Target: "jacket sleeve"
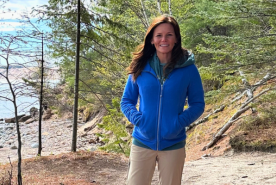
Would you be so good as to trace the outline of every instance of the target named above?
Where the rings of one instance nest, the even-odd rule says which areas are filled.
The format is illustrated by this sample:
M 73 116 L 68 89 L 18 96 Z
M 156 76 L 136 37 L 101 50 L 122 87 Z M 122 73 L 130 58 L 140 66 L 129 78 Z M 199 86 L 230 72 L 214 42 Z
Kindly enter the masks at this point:
M 183 127 L 187 127 L 188 126 L 200 117 L 204 111 L 205 106 L 204 97 L 204 92 L 200 76 L 198 71 L 195 65 L 191 65 L 191 70 L 189 70 L 190 76 L 190 82 L 187 90 L 188 104 L 188 108 L 185 110 L 180 114 L 179 113 L 178 119 L 180 123 Z
M 132 80 L 132 75 L 129 75 L 124 91 L 121 101 L 120 106 L 121 104 L 121 110 L 123 113 L 132 124 L 136 125 L 138 124 L 140 120 L 142 115 L 136 108 L 136 106 L 139 94 L 139 88 L 137 84 L 137 83 Z

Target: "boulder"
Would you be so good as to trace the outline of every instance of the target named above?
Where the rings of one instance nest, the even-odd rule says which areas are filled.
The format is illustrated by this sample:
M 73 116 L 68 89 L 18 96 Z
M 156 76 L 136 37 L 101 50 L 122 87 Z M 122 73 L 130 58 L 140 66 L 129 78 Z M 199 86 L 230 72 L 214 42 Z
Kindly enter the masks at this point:
M 24 122 L 31 118 L 31 116 L 29 115 L 28 115 L 21 117 L 19 120 L 19 122 Z
M 38 143 L 34 143 L 30 146 L 33 148 L 38 148 L 39 146 L 39 144 Z
M 32 107 L 30 110 L 30 113 L 31 117 L 37 117 L 39 114 L 38 109 L 36 107 Z
M 45 120 L 49 119 L 53 114 L 50 109 L 47 109 L 44 114 L 43 113 L 42 119 Z
M 17 149 L 17 146 L 12 146 L 11 149 Z
M 33 122 L 37 120 L 33 118 L 28 119 L 26 122 L 25 120 L 25 124 L 28 124 Z
M 11 118 L 7 118 L 5 119 L 5 123 L 15 123 L 15 117 Z M 17 118 L 18 120 L 24 116 L 26 115 L 25 114 L 17 116 Z

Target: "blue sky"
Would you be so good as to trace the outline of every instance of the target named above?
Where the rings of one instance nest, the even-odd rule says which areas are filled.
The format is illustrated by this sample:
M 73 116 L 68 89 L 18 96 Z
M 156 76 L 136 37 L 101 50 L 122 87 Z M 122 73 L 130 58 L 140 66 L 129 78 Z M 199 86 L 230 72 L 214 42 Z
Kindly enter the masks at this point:
M 42 23 L 38 24 L 36 23 L 37 17 L 35 17 L 31 16 L 31 12 L 33 7 L 38 8 L 38 7 L 43 5 L 48 4 L 48 0 L 10 0 L 3 5 L 2 1 L 0 0 L 0 36 L 3 36 L 8 34 L 15 35 L 17 30 L 26 29 L 30 29 L 34 30 L 34 28 L 29 24 L 25 24 L 21 22 L 24 21 L 24 16 L 22 15 L 26 15 L 31 18 L 31 22 L 41 31 L 50 31 L 50 29 L 43 24 Z M 27 59 L 21 58 L 14 56 L 12 59 L 17 63 L 22 63 L 26 62 Z M 0 58 L 0 63 L 1 65 L 5 64 L 5 60 L 4 60 Z M 44 47 L 45 51 L 47 49 L 46 44 Z M 1 42 L 0 45 L 1 47 Z M 1 55 L 1 50 L 0 53 Z
M 21 24 L 19 20 L 23 20 L 22 15 L 26 14 L 30 16 L 31 10 L 32 12 L 32 7 L 37 7 L 43 5 L 48 4 L 48 0 L 9 0 L 8 2 L 1 6 L 2 3 L 0 3 L 0 12 L 1 10 L 0 19 L 0 32 L 5 33 L 11 33 L 11 34 L 16 30 L 20 29 L 21 26 L 22 28 L 22 22 Z M 37 17 L 33 17 L 31 21 L 35 21 Z

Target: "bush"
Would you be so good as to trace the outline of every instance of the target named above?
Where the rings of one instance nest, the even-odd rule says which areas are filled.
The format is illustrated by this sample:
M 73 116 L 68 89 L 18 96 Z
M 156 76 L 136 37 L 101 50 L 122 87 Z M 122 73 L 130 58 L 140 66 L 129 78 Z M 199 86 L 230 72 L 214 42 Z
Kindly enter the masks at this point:
M 120 102 L 118 98 L 116 98 L 112 100 L 112 106 L 107 105 L 108 113 L 103 119 L 103 123 L 97 125 L 101 128 L 103 128 L 107 131 L 111 131 L 113 135 L 102 134 L 101 137 L 105 138 L 102 140 L 106 143 L 103 147 L 99 148 L 106 151 L 110 151 L 118 153 L 123 153 L 127 156 L 129 156 L 130 152 L 130 138 L 126 141 L 125 142 L 122 138 L 129 136 L 127 131 L 125 127 L 126 126 L 124 122 L 122 121 L 124 117 L 120 110 Z

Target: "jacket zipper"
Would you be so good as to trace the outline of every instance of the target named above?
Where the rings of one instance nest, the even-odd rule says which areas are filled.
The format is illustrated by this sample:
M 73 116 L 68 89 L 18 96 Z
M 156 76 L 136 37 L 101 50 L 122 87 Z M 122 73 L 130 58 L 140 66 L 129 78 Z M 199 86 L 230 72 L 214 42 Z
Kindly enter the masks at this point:
M 163 89 L 163 87 L 164 81 L 162 85 L 159 80 L 159 79 L 160 78 L 151 72 L 149 71 L 145 71 L 143 72 L 147 72 L 153 75 L 159 82 L 161 86 L 161 90 L 159 100 L 159 105 L 158 116 L 157 131 L 157 150 L 158 152 L 159 142 L 159 128 L 160 122 L 161 104 L 162 95 Z
M 163 88 L 163 84 L 161 84 L 161 89 L 159 101 L 159 105 L 158 118 L 157 133 L 157 152 L 159 149 L 158 150 L 159 145 L 159 127 L 160 123 L 161 109 L 162 96 Z
M 159 149 L 158 150 L 159 145 L 159 127 L 160 123 L 161 109 L 162 98 L 163 92 L 163 87 L 166 80 L 164 80 L 162 84 L 160 82 L 158 76 L 154 75 L 152 72 L 148 71 L 143 71 L 146 72 L 147 72 L 151 74 L 155 77 L 156 77 L 156 78 L 159 82 L 161 86 L 161 90 L 159 100 L 159 104 L 158 117 L 157 132 L 157 152 Z M 170 78 L 172 72 L 171 72 L 167 79 L 169 79 L 169 76 Z

